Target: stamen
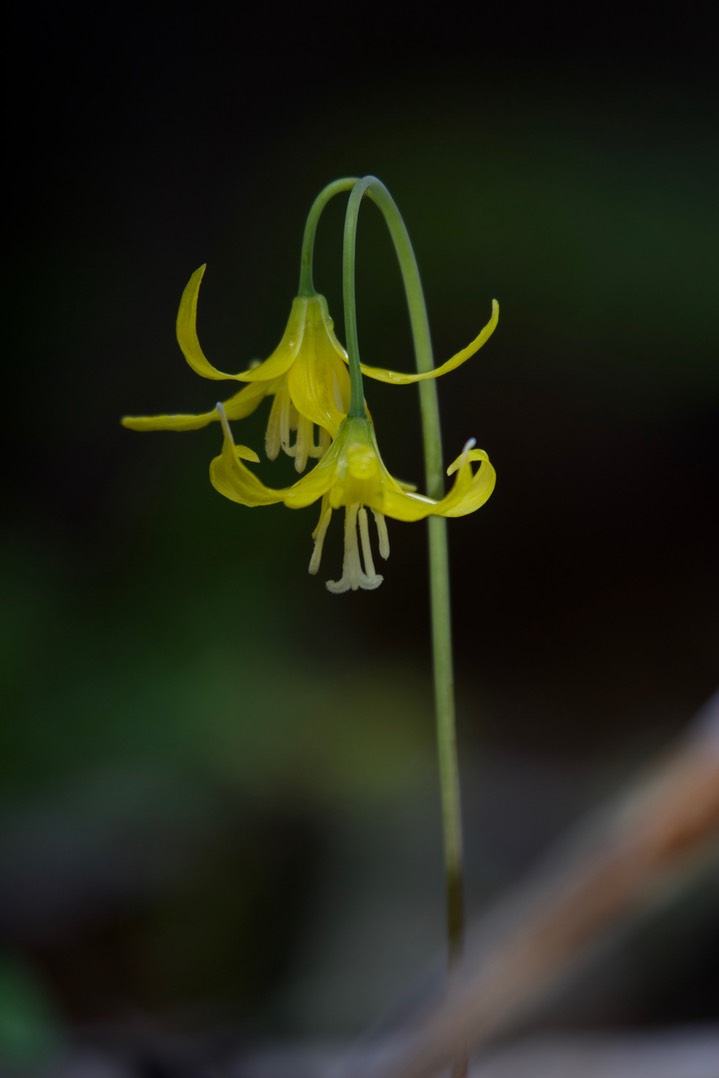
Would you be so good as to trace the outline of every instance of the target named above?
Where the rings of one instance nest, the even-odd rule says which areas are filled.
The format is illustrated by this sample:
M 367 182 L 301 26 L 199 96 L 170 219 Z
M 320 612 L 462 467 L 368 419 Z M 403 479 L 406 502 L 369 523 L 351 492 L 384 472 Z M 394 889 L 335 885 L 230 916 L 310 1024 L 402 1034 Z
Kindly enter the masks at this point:
M 295 467 L 296 471 L 301 473 L 306 466 L 310 449 L 312 444 L 313 430 L 311 421 L 305 417 L 298 414 L 297 421 L 297 431 L 295 443 Z
M 339 581 L 327 581 L 326 585 L 329 591 L 335 594 L 343 593 L 350 589 L 357 590 L 359 586 L 359 579 L 361 572 L 356 526 L 358 505 L 347 506 L 345 512 L 344 535 L 344 546 L 342 576 Z
M 323 428 L 319 428 L 318 451 L 318 456 L 322 456 L 328 449 L 331 443 L 330 433 Z
M 281 392 L 282 402 L 279 427 L 280 429 L 280 440 L 281 446 L 284 452 L 291 456 L 294 456 L 294 451 L 290 444 L 291 420 L 291 401 L 288 388 L 284 387 Z
M 369 533 L 367 513 L 366 508 L 360 507 L 358 514 L 358 518 L 365 573 L 368 581 L 362 586 L 366 588 L 370 587 L 370 580 L 375 588 L 382 582 L 383 578 L 376 573 L 372 555 Z M 377 581 L 376 585 L 373 581 Z
M 314 542 L 314 550 L 309 564 L 308 571 L 311 575 L 315 575 L 318 571 L 320 565 L 322 554 L 324 541 L 332 515 L 332 508 L 328 505 L 326 509 L 322 509 L 319 521 L 312 535 Z
M 476 438 L 472 437 L 465 444 L 460 455 L 447 469 L 447 475 L 450 476 L 464 467 L 467 463 L 467 456 L 472 449 L 476 446 Z
M 310 458 L 320 458 L 329 447 L 330 443 L 330 437 L 327 431 L 320 427 L 313 426 L 313 434 L 312 445 L 309 451 Z M 315 443 L 315 430 L 317 433 L 317 440 Z
M 283 394 L 282 388 L 275 395 L 273 400 L 265 436 L 265 449 L 268 459 L 275 460 L 279 454 L 281 443 L 281 435 L 280 431 L 281 415 L 283 404 L 282 398 Z
M 223 404 L 220 402 L 216 402 L 216 410 L 218 413 L 224 433 L 230 442 L 234 445 L 234 439 L 229 424 Z
M 381 557 L 386 560 L 389 556 L 390 552 L 390 548 L 388 532 L 385 518 L 383 514 L 373 511 L 373 514 L 377 529 L 379 541 L 379 552 Z
M 357 533 L 358 513 L 364 513 L 364 531 L 362 535 L 363 551 L 366 558 L 365 537 L 368 545 L 368 535 L 366 511 L 357 504 L 346 506 L 345 513 L 343 570 L 339 581 L 327 581 L 326 586 L 331 593 L 338 594 L 351 590 L 355 591 L 359 589 L 374 590 L 382 583 L 383 578 L 375 573 L 370 553 L 369 564 L 373 575 L 369 575 L 363 571 L 360 559 L 359 546 Z M 360 530 L 362 531 L 362 520 L 360 516 Z

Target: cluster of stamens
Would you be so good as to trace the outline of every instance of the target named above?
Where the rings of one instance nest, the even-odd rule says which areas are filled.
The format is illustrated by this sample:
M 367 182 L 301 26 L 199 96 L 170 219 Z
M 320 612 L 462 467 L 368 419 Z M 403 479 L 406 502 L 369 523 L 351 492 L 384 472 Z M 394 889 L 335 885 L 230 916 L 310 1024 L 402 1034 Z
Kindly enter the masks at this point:
M 340 594 L 349 590 L 375 590 L 383 581 L 383 576 L 376 572 L 371 548 L 367 510 L 364 506 L 355 504 L 345 507 L 344 546 L 342 576 L 338 581 L 326 581 L 326 586 L 331 593 Z M 314 548 L 309 567 L 309 574 L 317 574 L 320 565 L 324 541 L 332 515 L 332 509 L 324 500 L 318 525 L 313 533 Z M 379 555 L 386 560 L 390 552 L 388 532 L 384 515 L 373 510 L 379 541 Z
M 294 458 L 295 468 L 298 473 L 304 472 L 308 459 L 319 459 L 330 445 L 330 436 L 327 431 L 314 425 L 311 420 L 299 414 L 290 396 L 289 390 L 286 384 L 279 387 L 274 397 L 266 430 L 265 441 L 266 456 L 271 460 L 275 460 L 281 450 L 289 456 Z M 292 433 L 296 434 L 293 442 Z

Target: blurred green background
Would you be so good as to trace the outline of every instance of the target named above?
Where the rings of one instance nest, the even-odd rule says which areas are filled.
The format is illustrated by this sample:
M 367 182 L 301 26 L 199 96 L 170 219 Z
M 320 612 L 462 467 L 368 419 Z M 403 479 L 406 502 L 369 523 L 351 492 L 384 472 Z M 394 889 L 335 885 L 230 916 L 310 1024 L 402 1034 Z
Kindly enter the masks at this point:
M 488 319 L 492 296 L 501 301 L 500 327 L 483 351 L 439 386 L 447 459 L 474 435 L 498 468 L 497 491 L 479 514 L 450 523 L 460 737 L 465 783 L 470 909 L 475 914 L 583 812 L 681 732 L 716 685 L 717 343 L 717 86 L 709 42 L 692 19 L 616 28 L 610 18 L 583 32 L 559 13 L 477 7 L 470 18 L 448 6 L 429 21 L 322 9 L 223 14 L 211 7 L 159 12 L 15 14 L 8 129 L 13 148 L 6 281 L 6 487 L 1 541 L 3 706 L 0 802 L 0 1050 L 13 1065 L 33 1065 L 97 1029 L 146 1036 L 353 1037 L 415 986 L 442 950 L 442 870 L 428 644 L 425 527 L 389 523 L 392 551 L 379 592 L 334 597 L 306 573 L 316 510 L 242 509 L 216 495 L 206 476 L 219 432 L 137 434 L 119 428 L 121 414 L 208 410 L 219 390 L 188 369 L 173 338 L 177 301 L 193 269 L 207 261 L 198 325 L 205 352 L 220 369 L 239 370 L 279 342 L 295 291 L 303 220 L 318 189 L 339 175 L 375 173 L 401 207 L 420 261 L 438 362 L 462 348 Z M 566 1007 L 565 1022 L 620 1024 L 704 1020 L 714 1012 L 708 972 L 719 941 L 705 904 L 694 902 L 677 932 L 615 958 L 606 989 Z M 369 204 L 360 219 L 359 336 L 365 361 L 409 371 L 413 359 L 398 273 L 379 216 Z M 389 470 L 422 486 L 416 390 L 369 385 L 368 396 Z M 316 277 L 342 338 L 340 255 L 343 204 L 337 200 L 319 230 Z M 342 553 L 337 520 L 324 553 L 324 577 L 336 577 Z M 258 446 L 267 416 L 261 408 L 241 440 Z

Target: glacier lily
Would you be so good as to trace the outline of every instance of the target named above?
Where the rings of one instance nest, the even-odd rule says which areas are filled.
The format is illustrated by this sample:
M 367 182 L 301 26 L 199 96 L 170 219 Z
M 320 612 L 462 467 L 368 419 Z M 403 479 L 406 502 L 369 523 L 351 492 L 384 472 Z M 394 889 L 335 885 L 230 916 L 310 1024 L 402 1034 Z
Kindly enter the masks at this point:
M 275 460 L 281 450 L 293 458 L 297 472 L 305 470 L 308 459 L 321 457 L 337 434 L 349 409 L 350 381 L 347 369 L 348 355 L 335 334 L 326 299 L 318 293 L 301 295 L 294 299 L 286 329 L 278 346 L 267 359 L 237 374 L 229 374 L 218 369 L 206 358 L 199 341 L 196 327 L 198 295 L 206 266 L 202 265 L 194 272 L 182 296 L 177 318 L 177 339 L 187 363 L 198 374 L 208 379 L 237 381 L 247 384 L 222 404 L 227 419 L 238 420 L 252 414 L 266 396 L 273 397 L 265 438 L 265 449 L 268 459 Z M 461 365 L 481 348 L 494 331 L 498 318 L 498 304 L 493 300 L 491 319 L 476 338 L 465 348 L 439 367 L 424 373 L 406 374 L 383 368 L 361 365 L 362 374 L 387 384 L 409 384 L 439 377 Z M 137 430 L 196 430 L 221 418 L 216 407 L 206 413 L 122 417 L 123 426 Z
M 315 575 L 320 566 L 324 541 L 334 509 L 345 508 L 343 573 L 339 581 L 327 581 L 327 589 L 334 593 L 360 589 L 373 590 L 382 583 L 383 577 L 376 572 L 371 548 L 367 510 L 373 513 L 378 536 L 380 556 L 385 559 L 389 556 L 389 541 L 385 516 L 410 523 L 431 516 L 457 517 L 472 513 L 486 502 L 494 488 L 496 475 L 487 455 L 471 439 L 447 470 L 447 474 L 456 476 L 452 487 L 443 498 L 436 500 L 417 493 L 390 474 L 380 456 L 372 419 L 349 416 L 343 420 L 332 444 L 312 470 L 288 488 L 273 489 L 265 486 L 246 465 L 245 461 L 259 462 L 257 454 L 247 447 L 235 444 L 224 406 L 218 403 L 217 410 L 223 429 L 222 453 L 211 461 L 210 476 L 213 486 L 226 497 L 245 506 L 267 505 L 280 502 L 290 508 L 303 508 L 321 499 L 320 519 L 313 533 L 314 547 L 308 571 Z M 481 462 L 474 473 L 471 464 Z

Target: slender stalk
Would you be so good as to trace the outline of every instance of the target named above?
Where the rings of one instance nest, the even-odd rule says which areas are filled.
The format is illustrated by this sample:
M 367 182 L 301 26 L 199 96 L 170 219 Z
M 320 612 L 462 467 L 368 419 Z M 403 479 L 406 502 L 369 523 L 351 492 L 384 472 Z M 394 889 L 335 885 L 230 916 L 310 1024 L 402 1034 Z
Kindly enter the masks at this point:
M 451 960 L 456 960 L 461 954 L 464 930 L 464 890 L 459 768 L 457 755 L 447 533 L 445 518 L 430 516 L 429 521 L 429 564 L 436 710 L 440 776 L 442 795 L 448 906 L 448 932 Z M 434 362 L 427 313 L 418 267 L 408 232 L 396 204 L 383 184 L 373 176 L 368 186 L 368 194 L 382 212 L 390 232 L 402 273 L 409 311 L 417 368 L 422 373 L 433 370 Z M 441 499 L 444 494 L 444 472 L 437 387 L 433 379 L 419 383 L 427 491 L 432 498 Z
M 362 418 L 366 415 L 359 350 L 356 304 L 356 237 L 359 211 L 362 199 L 367 192 L 369 184 L 367 179 L 357 180 L 353 187 L 348 201 L 345 218 L 343 245 L 343 303 L 351 389 L 350 406 L 349 415 Z
M 464 939 L 464 878 L 460 786 L 456 734 L 447 532 L 445 518 L 429 516 L 429 567 L 436 723 L 443 829 L 447 908 L 447 931 L 450 969 L 460 960 Z M 391 236 L 402 274 L 409 313 L 417 366 L 420 373 L 432 371 L 434 363 L 426 306 L 417 264 L 407 229 L 395 203 L 385 186 L 375 177 L 367 176 L 352 186 L 346 214 L 343 254 L 343 295 L 345 307 L 345 325 L 352 383 L 351 414 L 365 415 L 358 347 L 355 294 L 355 252 L 358 211 L 363 197 L 368 196 L 381 211 Z M 435 381 L 430 379 L 419 383 L 427 491 L 432 498 L 439 500 L 444 496 L 444 477 L 438 397 Z M 461 1051 L 452 1070 L 453 1078 L 464 1078 L 469 1066 Z
M 322 213 L 331 199 L 336 195 L 349 190 L 356 184 L 357 178 L 348 177 L 334 181 L 325 187 L 318 195 L 311 206 L 305 226 L 301 252 L 301 263 L 298 295 L 306 296 L 315 294 L 313 275 L 313 260 L 315 239 L 318 223 Z

